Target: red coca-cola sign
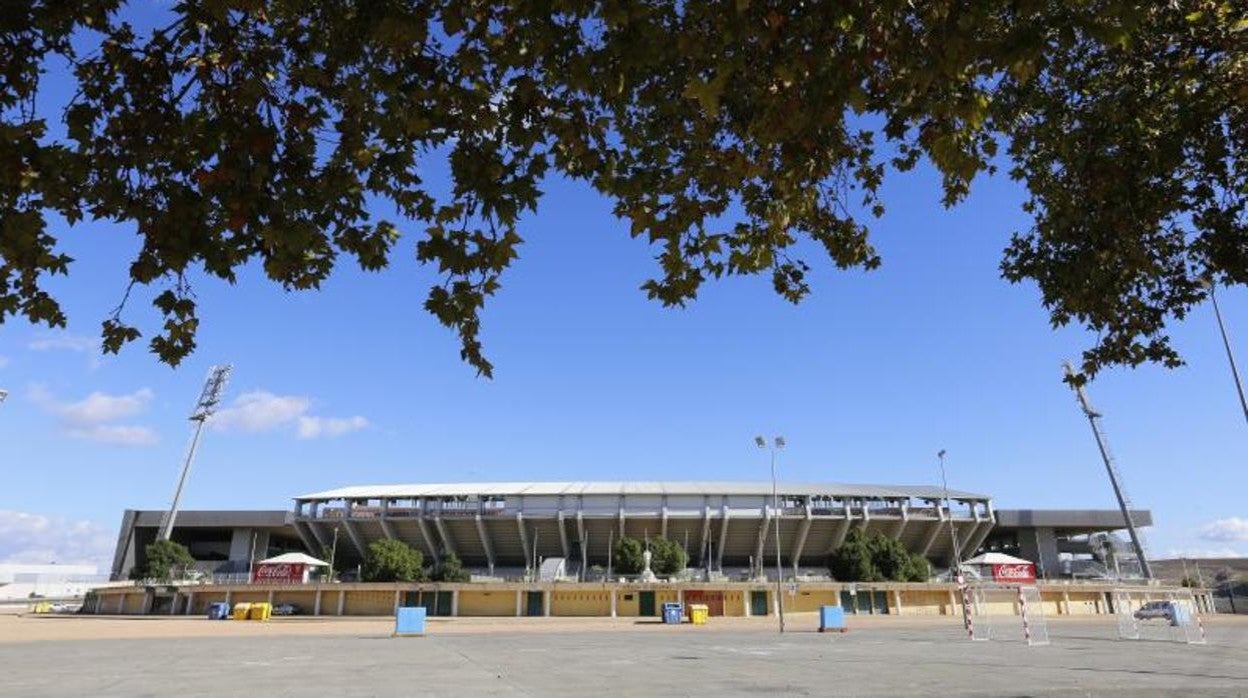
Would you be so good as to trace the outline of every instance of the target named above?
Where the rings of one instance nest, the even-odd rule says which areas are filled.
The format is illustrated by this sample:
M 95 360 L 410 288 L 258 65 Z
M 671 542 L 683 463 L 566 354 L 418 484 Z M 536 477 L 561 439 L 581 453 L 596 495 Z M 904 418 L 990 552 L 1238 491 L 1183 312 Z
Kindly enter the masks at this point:
M 1035 582 L 1035 566 L 1031 563 L 1016 563 L 1014 564 L 992 564 L 992 572 L 994 581 L 1001 582 Z
M 268 564 L 259 564 L 254 567 L 253 574 L 253 583 L 303 583 L 305 565 L 294 563 L 272 563 Z

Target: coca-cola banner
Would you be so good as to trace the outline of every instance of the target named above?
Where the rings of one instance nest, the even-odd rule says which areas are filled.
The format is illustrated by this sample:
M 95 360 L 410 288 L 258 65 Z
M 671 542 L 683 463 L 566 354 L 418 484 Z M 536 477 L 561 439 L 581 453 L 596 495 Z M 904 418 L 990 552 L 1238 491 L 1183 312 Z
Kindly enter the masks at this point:
M 258 564 L 253 568 L 253 583 L 296 584 L 303 583 L 306 565 L 294 563 L 271 563 L 269 564 Z
M 999 582 L 1035 582 L 1035 566 L 1031 563 L 1019 563 L 1015 564 L 992 564 L 992 572 L 994 581 Z

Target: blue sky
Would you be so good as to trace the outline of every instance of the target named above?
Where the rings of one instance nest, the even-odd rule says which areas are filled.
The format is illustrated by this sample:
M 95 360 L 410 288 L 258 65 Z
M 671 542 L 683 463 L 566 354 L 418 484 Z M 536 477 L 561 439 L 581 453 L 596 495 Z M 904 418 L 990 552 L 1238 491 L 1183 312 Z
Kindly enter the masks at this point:
M 53 227 L 75 261 L 71 276 L 50 283 L 72 319 L 68 331 L 51 331 L 12 320 L 0 326 L 0 386 L 12 392 L 0 415 L 0 561 L 103 561 L 110 555 L 122 509 L 166 507 L 190 433 L 187 415 L 209 365 L 224 361 L 236 365 L 222 420 L 206 437 L 184 499 L 187 508 L 286 508 L 294 495 L 349 484 L 437 481 L 580 479 L 762 479 L 768 463 L 751 442 L 754 434 L 784 434 L 789 444 L 778 462 L 783 479 L 915 484 L 938 482 L 935 451 L 947 448 L 951 487 L 992 494 L 998 507 L 1114 507 L 1113 497 L 1086 422 L 1061 378 L 1060 364 L 1091 341 L 1080 329 L 1051 330 L 1034 286 L 1009 286 L 996 271 L 1008 235 L 1027 226 L 1020 187 L 1002 176 L 980 179 L 969 201 L 948 212 L 940 206 L 936 175 L 922 167 L 885 184 L 888 212 L 872 229 L 885 266 L 874 273 L 839 272 L 815 256 L 814 296 L 795 308 L 774 295 L 766 278 L 711 282 L 690 308 L 672 311 L 647 300 L 638 287 L 653 271 L 652 251 L 610 215 L 610 204 L 579 183 L 551 180 L 538 213 L 524 219 L 522 255 L 485 311 L 483 337 L 497 376 L 485 381 L 459 360 L 456 339 L 420 308 L 432 273 L 414 263 L 414 235 L 401 242 L 390 270 L 370 275 L 345 264 L 320 292 L 286 293 L 249 267 L 234 287 L 207 278 L 195 280 L 202 322 L 198 352 L 176 371 L 157 362 L 139 342 L 116 357 L 99 357 L 96 330 L 124 293 L 126 268 L 139 243 L 130 228 L 99 224 Z M 1211 309 L 1203 306 L 1172 330 L 1187 367 L 1106 370 L 1089 388 L 1137 506 L 1152 508 L 1157 525 L 1147 533 L 1153 553 L 1248 554 L 1248 432 L 1235 395 Z M 1248 292 L 1232 288 L 1219 297 L 1233 340 L 1248 337 Z M 159 324 L 143 292 L 132 299 L 128 316 L 150 335 Z

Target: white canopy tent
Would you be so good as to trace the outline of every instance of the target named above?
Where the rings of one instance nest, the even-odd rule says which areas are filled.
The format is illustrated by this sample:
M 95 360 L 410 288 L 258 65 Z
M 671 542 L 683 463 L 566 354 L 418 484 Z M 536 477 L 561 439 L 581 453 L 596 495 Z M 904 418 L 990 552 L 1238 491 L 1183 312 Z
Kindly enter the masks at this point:
M 1010 565 L 1025 564 L 1035 564 L 1031 561 L 1011 556 L 1003 553 L 995 552 L 988 552 L 963 561 L 962 565 L 977 565 L 975 566 L 1010 564 Z
M 329 563 L 310 556 L 304 553 L 294 552 L 286 553 L 262 560 L 256 562 L 256 564 L 298 564 L 316 567 L 328 567 Z

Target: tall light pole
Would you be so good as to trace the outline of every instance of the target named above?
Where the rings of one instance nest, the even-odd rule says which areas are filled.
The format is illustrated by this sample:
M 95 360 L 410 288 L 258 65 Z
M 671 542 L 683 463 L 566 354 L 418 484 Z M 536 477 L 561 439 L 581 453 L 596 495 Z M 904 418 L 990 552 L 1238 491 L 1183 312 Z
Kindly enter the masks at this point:
M 232 371 L 232 365 L 219 365 L 211 368 L 199 398 L 189 418 L 192 422 L 196 423 L 189 449 L 183 465 L 170 508 L 163 518 L 157 540 L 168 540 L 171 536 L 185 483 L 195 456 L 204 425 L 215 412 Z
M 0 389 L 0 403 L 4 402 L 8 395 L 8 391 L 3 389 Z
M 1214 285 L 1210 282 L 1208 283 L 1209 295 L 1214 309 L 1215 315 L 1237 392 L 1246 421 L 1248 421 L 1248 405 L 1232 351 L 1214 291 Z
M 782 588 L 782 581 L 783 569 L 781 562 L 780 513 L 776 475 L 776 451 L 785 447 L 786 443 L 783 436 L 775 436 L 770 450 L 770 465 L 773 495 L 773 513 L 775 533 L 776 561 L 776 606 L 780 633 L 785 633 L 785 625 Z M 755 436 L 755 443 L 761 449 L 768 449 L 767 441 L 762 436 Z
M 951 541 L 953 556 L 953 564 L 950 569 L 960 578 L 962 574 L 961 561 L 961 553 L 957 536 L 956 529 L 953 519 L 953 514 L 947 482 L 945 464 L 945 459 L 946 451 L 942 448 L 938 453 L 945 504 L 946 510 L 949 517 Z

